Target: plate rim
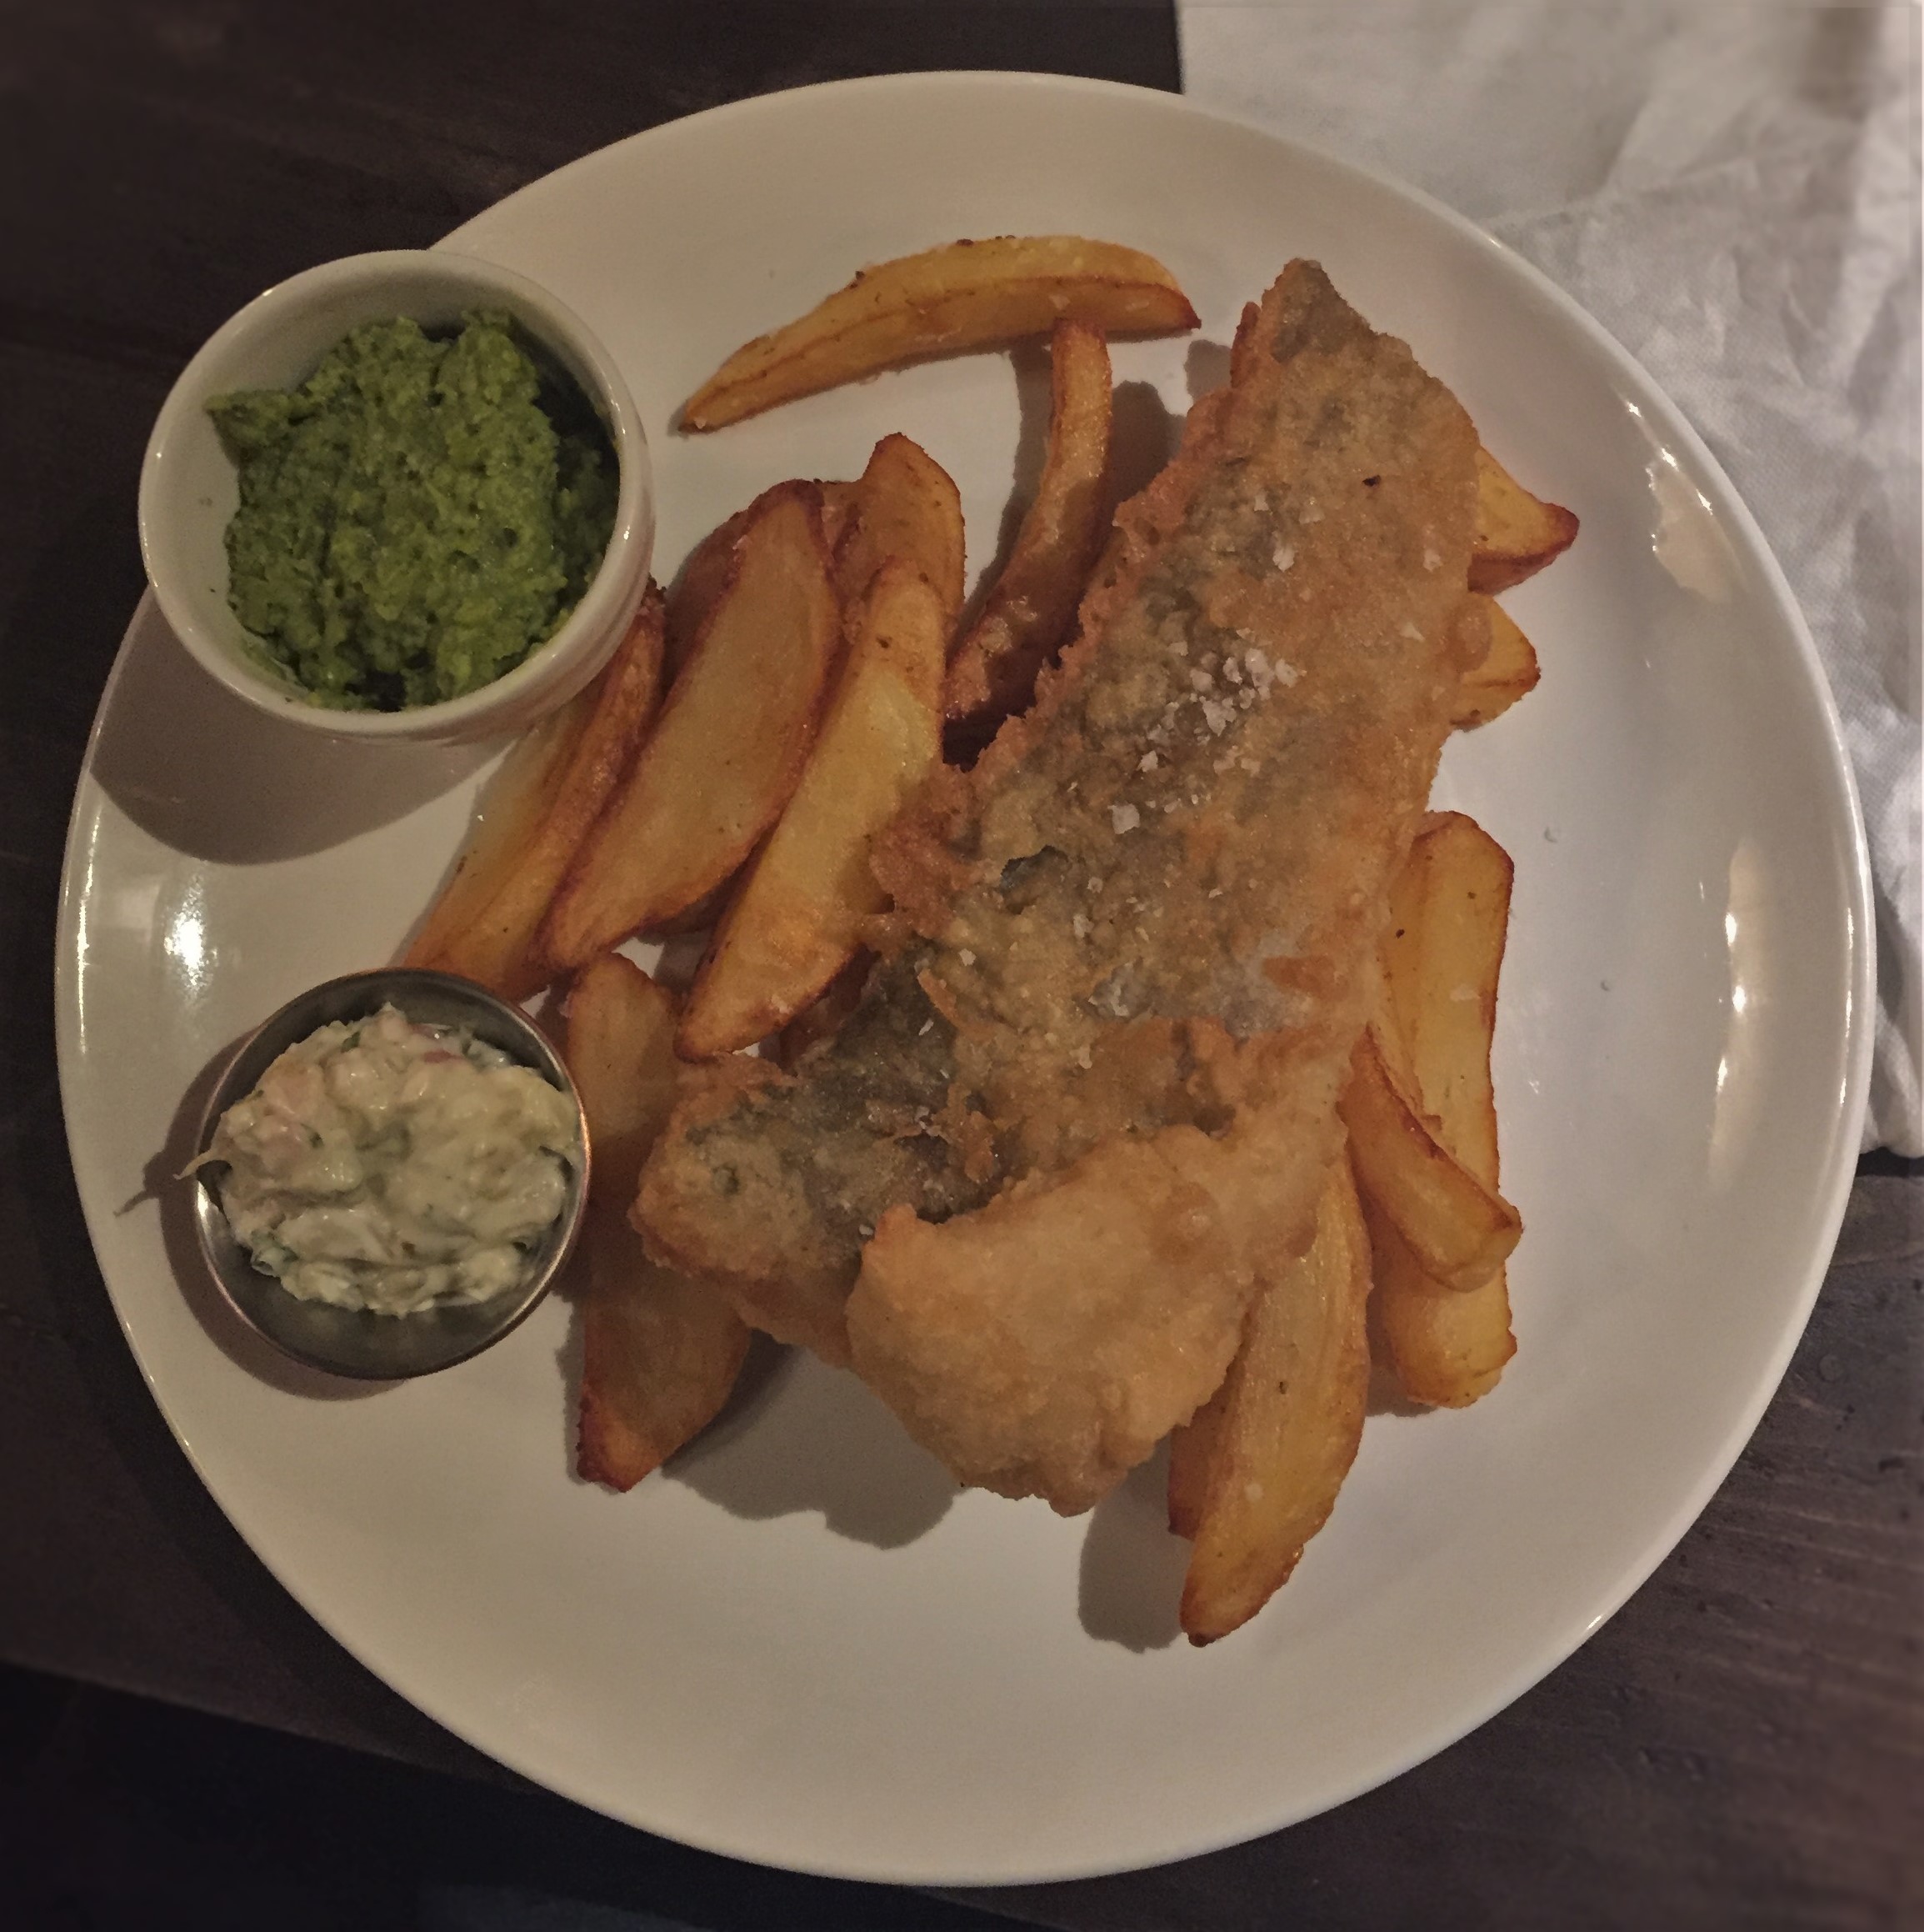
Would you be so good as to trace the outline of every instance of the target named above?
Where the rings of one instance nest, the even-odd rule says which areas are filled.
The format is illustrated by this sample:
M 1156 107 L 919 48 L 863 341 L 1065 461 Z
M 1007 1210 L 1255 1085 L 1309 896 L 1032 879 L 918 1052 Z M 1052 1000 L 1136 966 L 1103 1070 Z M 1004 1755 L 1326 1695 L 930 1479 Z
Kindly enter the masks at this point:
M 1484 1699 L 1459 1710 L 1316 1803 L 1289 1807 L 1253 1833 L 1239 1824 L 1136 1857 L 1094 1854 L 935 1868 L 888 1860 L 772 1859 L 742 1832 L 675 1830 L 674 1839 L 701 1849 L 801 1873 L 909 1885 L 987 1887 L 1054 1882 L 1147 1869 L 1245 1843 L 1335 1809 L 1441 1754 L 1515 1702 L 1573 1654 L 1640 1589 L 1696 1521 L 1734 1466 L 1782 1383 L 1824 1282 L 1853 1181 L 1868 1097 L 1874 1035 L 1876 932 L 1867 828 L 1834 693 L 1784 571 L 1742 496 L 1680 407 L 1599 322 L 1522 254 L 1423 189 L 1239 113 L 1197 103 L 1182 93 L 1079 76 L 1001 70 L 927 70 L 827 81 L 742 98 L 637 131 L 538 176 L 452 230 L 433 246 L 458 251 L 469 231 L 520 198 L 637 143 L 686 136 L 691 127 L 789 109 L 812 97 L 947 92 L 1060 93 L 1108 97 L 1179 121 L 1219 123 L 1416 208 L 1462 238 L 1482 246 L 1663 411 L 1662 428 L 1715 486 L 1715 513 L 1737 533 L 1788 628 L 1822 728 L 1823 750 L 1846 809 L 1848 834 L 1849 967 L 1839 1034 L 1845 1070 L 1836 1109 L 1812 1134 L 1814 1147 L 1828 1141 L 1828 1179 L 1815 1221 L 1824 1231 L 1806 1261 L 1794 1305 L 1734 1423 L 1679 1504 L 1642 1535 L 1637 1559 L 1623 1567 L 1581 1630 L 1548 1639 Z M 98 1207 L 78 1185 L 82 1153 L 71 1124 L 78 1083 L 83 844 L 105 795 L 94 776 L 95 755 L 137 630 L 149 618 L 153 592 L 146 587 L 127 623 L 90 728 L 64 838 L 55 944 L 55 1028 L 58 1080 L 70 1164 L 103 1287 L 142 1379 L 191 1468 L 255 1558 L 349 1656 L 457 1738 L 557 1795 L 641 1829 L 661 1830 L 552 1768 L 476 1738 L 460 1714 L 406 1688 L 370 1656 L 382 1646 L 352 1636 L 315 1608 L 227 1508 L 155 1379 L 102 1261 Z

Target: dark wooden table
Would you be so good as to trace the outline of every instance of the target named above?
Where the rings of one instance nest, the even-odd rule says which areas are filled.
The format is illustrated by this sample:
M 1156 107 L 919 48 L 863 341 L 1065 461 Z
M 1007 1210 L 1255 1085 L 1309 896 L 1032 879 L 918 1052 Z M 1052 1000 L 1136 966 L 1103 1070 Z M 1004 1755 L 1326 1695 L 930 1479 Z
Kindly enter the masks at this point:
M 1924 1176 L 1917 1163 L 1866 1162 L 1817 1313 L 1755 1441 L 1702 1519 L 1642 1592 L 1568 1664 L 1455 1749 L 1342 1809 L 1255 1844 L 1146 1874 L 969 1897 L 975 1911 L 729 1868 L 518 1789 L 352 1663 L 265 1574 L 200 1487 L 154 1409 L 117 1331 L 85 1235 L 66 1157 L 53 1067 L 51 973 L 61 837 L 90 718 L 142 579 L 132 516 L 138 452 L 169 381 L 204 335 L 262 285 L 331 255 L 427 243 L 520 184 L 607 141 L 738 95 L 852 74 L 924 67 L 1037 68 L 1177 87 L 1175 24 L 1164 3 L 628 5 L 619 0 L 345 0 L 324 7 L 188 0 L 0 0 L 0 1660 L 347 1749 L 335 1776 L 410 1779 L 411 1800 L 533 1808 L 532 1834 L 602 1874 L 595 1895 L 702 1914 L 707 1924 L 791 1922 L 813 1910 L 848 1924 L 975 1923 L 982 1910 L 1060 1927 L 1863 1925 L 1924 1922 Z M 33 1794 L 15 1789 L 0 1851 L 25 1856 Z M 147 1720 L 115 1704 L 122 1736 Z

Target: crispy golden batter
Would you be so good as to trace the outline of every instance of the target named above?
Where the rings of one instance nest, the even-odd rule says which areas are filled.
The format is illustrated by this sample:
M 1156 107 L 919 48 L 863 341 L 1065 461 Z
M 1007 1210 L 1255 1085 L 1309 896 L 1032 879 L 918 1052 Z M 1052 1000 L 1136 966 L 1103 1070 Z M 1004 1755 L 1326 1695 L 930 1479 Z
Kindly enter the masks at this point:
M 657 1254 L 727 1288 L 749 1320 L 855 1366 L 962 1480 L 1083 1509 L 1212 1393 L 1229 1361 L 1259 1259 L 1297 1251 L 1310 1234 L 1387 883 L 1427 799 L 1458 680 L 1485 642 L 1465 589 L 1476 498 L 1474 429 L 1450 393 L 1346 306 L 1314 263 L 1297 263 L 1243 318 L 1228 388 L 1197 407 L 1175 461 L 1117 517 L 1118 532 L 1062 664 L 969 774 L 947 773 L 877 856 L 899 908 L 895 943 L 849 1024 L 786 1075 L 764 1065 L 718 1069 L 680 1113 L 646 1170 L 636 1216 Z

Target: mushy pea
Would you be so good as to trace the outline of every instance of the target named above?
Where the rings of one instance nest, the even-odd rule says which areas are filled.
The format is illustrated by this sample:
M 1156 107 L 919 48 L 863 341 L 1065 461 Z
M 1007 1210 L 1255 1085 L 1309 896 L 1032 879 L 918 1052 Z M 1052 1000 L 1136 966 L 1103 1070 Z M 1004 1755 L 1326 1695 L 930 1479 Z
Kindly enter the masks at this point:
M 242 392 L 214 400 L 208 410 L 238 471 L 239 505 L 226 531 L 232 608 L 267 656 L 323 705 L 390 711 L 445 701 L 480 689 L 511 669 L 560 627 L 592 578 L 611 534 L 617 487 L 616 459 L 593 410 L 565 378 L 545 377 L 504 313 L 472 312 L 457 332 L 430 333 L 406 318 L 353 328 L 296 390 Z

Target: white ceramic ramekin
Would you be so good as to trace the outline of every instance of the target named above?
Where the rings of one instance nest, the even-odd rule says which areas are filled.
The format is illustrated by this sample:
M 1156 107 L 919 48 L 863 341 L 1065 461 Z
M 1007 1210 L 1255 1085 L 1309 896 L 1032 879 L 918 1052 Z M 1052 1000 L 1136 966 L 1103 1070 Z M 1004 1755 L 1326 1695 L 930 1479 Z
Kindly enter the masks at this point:
M 577 693 L 608 659 L 632 618 L 646 585 L 655 525 L 651 471 L 644 433 L 625 382 L 604 349 L 579 319 L 535 283 L 478 258 L 442 249 L 379 253 L 344 258 L 293 276 L 257 297 L 217 332 L 190 362 L 162 406 L 144 456 L 137 508 L 143 558 L 163 615 L 191 655 L 215 679 L 264 712 L 337 738 L 408 742 L 467 743 L 522 730 Z M 209 400 L 239 389 L 296 387 L 351 328 L 405 315 L 427 326 L 452 324 L 475 308 L 507 309 L 554 358 L 598 412 L 619 463 L 620 484 L 612 536 L 596 576 L 561 628 L 520 664 L 482 689 L 444 703 L 395 712 L 348 711 L 322 706 L 262 662 L 228 603 L 225 530 L 238 500 L 236 471 L 206 410 Z

